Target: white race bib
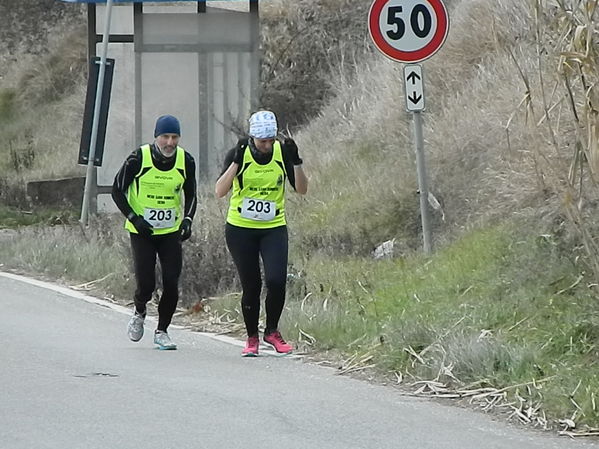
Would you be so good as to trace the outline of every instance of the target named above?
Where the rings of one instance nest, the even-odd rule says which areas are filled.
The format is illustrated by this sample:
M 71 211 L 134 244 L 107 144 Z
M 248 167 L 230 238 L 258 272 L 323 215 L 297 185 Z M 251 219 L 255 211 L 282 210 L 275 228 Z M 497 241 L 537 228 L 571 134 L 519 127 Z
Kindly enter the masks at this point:
M 244 197 L 241 207 L 241 216 L 248 219 L 260 221 L 269 221 L 274 219 L 276 214 L 276 202 L 257 199 L 255 198 L 250 198 Z
M 144 208 L 144 219 L 149 223 L 156 229 L 161 229 L 173 227 L 175 225 L 176 213 L 176 209 L 160 209 Z

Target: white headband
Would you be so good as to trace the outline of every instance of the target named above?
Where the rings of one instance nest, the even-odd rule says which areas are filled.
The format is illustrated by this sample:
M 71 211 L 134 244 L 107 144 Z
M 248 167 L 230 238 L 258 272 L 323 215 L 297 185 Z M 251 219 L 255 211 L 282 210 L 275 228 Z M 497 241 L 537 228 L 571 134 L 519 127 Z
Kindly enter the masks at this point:
M 249 120 L 249 133 L 251 137 L 262 139 L 275 138 L 278 131 L 276 117 L 272 111 L 259 111 L 252 115 Z

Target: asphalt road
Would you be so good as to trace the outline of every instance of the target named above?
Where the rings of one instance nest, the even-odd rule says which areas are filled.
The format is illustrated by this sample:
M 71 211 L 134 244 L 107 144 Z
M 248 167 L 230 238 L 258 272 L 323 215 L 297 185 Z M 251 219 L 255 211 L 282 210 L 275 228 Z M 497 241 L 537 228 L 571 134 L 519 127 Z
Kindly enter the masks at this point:
M 333 370 L 305 363 L 299 358 L 282 357 L 266 354 L 254 359 L 240 358 L 240 346 L 205 335 L 174 328 L 169 332 L 180 347 L 177 351 L 154 350 L 150 336 L 155 323 L 147 321 L 146 334 L 140 343 L 131 343 L 126 336 L 127 311 L 76 293 L 28 282 L 12 275 L 0 273 L 0 297 L 2 324 L 0 328 L 0 449 L 187 449 L 267 449 L 407 448 L 414 449 L 544 449 L 599 448 L 599 442 L 573 440 L 509 425 L 481 413 L 405 396 L 395 389 L 335 375 Z

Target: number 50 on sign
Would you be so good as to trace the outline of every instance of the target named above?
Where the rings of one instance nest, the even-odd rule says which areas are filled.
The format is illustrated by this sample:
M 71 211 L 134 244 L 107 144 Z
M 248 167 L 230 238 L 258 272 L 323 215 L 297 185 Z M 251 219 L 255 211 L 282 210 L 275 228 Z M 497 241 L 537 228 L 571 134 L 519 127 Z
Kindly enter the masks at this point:
M 396 61 L 411 63 L 419 62 L 432 56 L 443 44 L 448 34 L 449 24 L 447 10 L 441 0 L 374 0 L 369 13 L 368 23 L 371 36 L 377 48 L 388 57 Z

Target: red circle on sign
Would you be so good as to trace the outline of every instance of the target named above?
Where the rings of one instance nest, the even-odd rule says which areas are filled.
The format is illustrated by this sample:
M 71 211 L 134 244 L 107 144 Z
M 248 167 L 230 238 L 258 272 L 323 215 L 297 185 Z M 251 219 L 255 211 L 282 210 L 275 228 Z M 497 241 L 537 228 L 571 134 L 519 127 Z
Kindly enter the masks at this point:
M 401 62 L 414 63 L 422 61 L 433 55 L 443 44 L 448 34 L 449 22 L 447 11 L 441 0 L 421 0 L 431 5 L 433 9 L 437 22 L 437 26 L 432 39 L 426 46 L 414 51 L 405 51 L 399 50 L 390 45 L 384 37 L 380 28 L 380 16 L 385 6 L 391 0 L 374 0 L 369 13 L 369 31 L 372 39 L 378 49 L 387 56 L 393 60 Z

